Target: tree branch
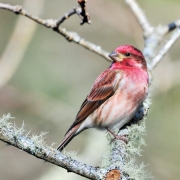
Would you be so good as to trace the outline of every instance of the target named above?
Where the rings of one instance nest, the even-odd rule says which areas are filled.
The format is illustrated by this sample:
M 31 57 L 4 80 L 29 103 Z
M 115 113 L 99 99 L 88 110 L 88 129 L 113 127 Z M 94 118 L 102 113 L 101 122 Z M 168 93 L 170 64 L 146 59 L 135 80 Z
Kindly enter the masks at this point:
M 76 14 L 78 8 L 73 8 L 72 10 L 66 13 L 60 18 L 56 21 L 57 28 L 58 26 L 59 28 L 60 23 L 61 24 L 67 19 L 71 16 L 75 14 Z
M 150 24 L 144 13 L 140 7 L 135 0 L 125 0 L 126 3 L 130 8 L 137 20 L 144 33 L 144 37 L 148 37 L 149 35 L 150 34 L 154 31 L 154 27 L 150 25 Z
M 108 172 L 104 169 L 102 169 L 94 167 L 88 165 L 77 161 L 71 158 L 64 155 L 51 147 L 47 146 L 44 140 L 44 134 L 42 133 L 39 135 L 34 135 L 31 137 L 26 136 L 28 135 L 23 135 L 25 132 L 23 125 L 20 129 L 16 129 L 18 128 L 12 126 L 11 122 L 9 122 L 9 119 L 13 119 L 12 118 L 9 113 L 8 115 L 4 116 L 0 119 L 0 139 L 5 142 L 14 146 L 34 156 L 61 167 L 65 169 L 69 172 L 73 172 L 89 179 L 100 179 Z
M 81 8 L 81 12 L 79 13 L 78 13 L 82 20 L 80 24 L 83 25 L 85 23 L 86 23 L 90 24 L 91 22 L 89 14 L 86 12 L 86 5 L 85 5 L 87 0 L 78 0 L 78 2 Z
M 162 58 L 179 37 L 178 32 L 178 31 L 175 32 L 171 39 L 169 43 L 166 43 L 165 48 L 162 49 L 158 52 L 156 52 L 160 43 L 161 43 L 165 35 L 174 30 L 180 26 L 180 20 L 175 21 L 167 25 L 163 26 L 159 26 L 155 28 L 156 27 L 151 26 L 147 18 L 142 10 L 135 0 L 125 0 L 126 4 L 128 5 L 135 16 L 140 25 L 144 33 L 145 45 L 143 53 L 148 63 L 148 64 L 152 64 L 153 67 L 149 67 L 151 71 L 155 66 Z M 174 34 L 178 33 L 177 34 L 177 35 Z M 158 56 L 155 55 L 157 54 Z
M 56 23 L 57 27 L 67 19 L 71 16 L 75 14 L 76 14 L 80 17 L 82 21 L 80 23 L 82 26 L 85 22 L 86 23 L 90 24 L 91 23 L 89 14 L 86 12 L 86 7 L 85 5 L 86 1 L 84 0 L 78 0 L 78 2 L 80 5 L 80 7 L 76 8 L 74 8 L 70 11 L 66 13 L 58 20 L 57 21 Z
M 160 50 L 156 56 L 154 56 L 156 57 L 152 59 L 152 63 L 149 65 L 149 69 L 151 70 L 155 68 L 160 61 L 161 61 L 164 56 L 172 46 L 177 41 L 180 36 L 180 28 L 178 28 L 171 36 L 171 37 L 166 43 Z
M 64 28 L 58 27 L 62 20 L 62 22 L 66 15 L 64 15 L 58 20 L 49 19 L 45 20 L 40 18 L 36 16 L 31 14 L 24 9 L 20 6 L 19 5 L 13 6 L 6 4 L 0 3 L 0 9 L 5 9 L 13 12 L 17 14 L 20 14 L 27 17 L 40 24 L 48 28 L 51 28 L 55 31 L 60 34 L 64 37 L 69 41 L 75 42 L 77 44 L 99 55 L 109 61 L 111 61 L 109 57 L 108 56 L 109 53 L 101 48 L 101 47 L 94 44 L 82 38 L 75 32 L 68 31 Z M 69 14 L 74 14 L 72 13 L 71 13 Z
M 171 23 L 168 24 L 168 28 L 167 33 L 179 27 L 180 27 L 180 20 L 176 20 L 178 21 L 175 21 Z

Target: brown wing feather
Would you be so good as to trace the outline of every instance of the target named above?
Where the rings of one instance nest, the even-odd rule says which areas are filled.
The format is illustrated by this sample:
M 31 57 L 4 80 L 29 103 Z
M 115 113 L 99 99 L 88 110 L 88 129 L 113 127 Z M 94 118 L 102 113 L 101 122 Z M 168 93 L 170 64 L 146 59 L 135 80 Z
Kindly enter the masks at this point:
M 93 112 L 110 97 L 115 93 L 114 83 L 111 83 L 114 81 L 116 74 L 116 72 L 109 69 L 107 69 L 98 77 L 94 84 L 90 93 L 86 98 L 82 105 L 78 113 L 74 122 L 67 132 L 66 134 L 74 127 L 82 122 Z
M 105 101 L 111 96 L 114 94 L 114 90 L 112 86 L 107 87 L 101 88 L 96 89 L 96 92 L 93 92 L 93 96 L 95 97 L 88 96 L 90 97 L 87 97 L 82 106 L 80 109 L 80 110 L 77 115 L 76 118 L 77 123 L 83 121 L 85 119 L 95 110 Z

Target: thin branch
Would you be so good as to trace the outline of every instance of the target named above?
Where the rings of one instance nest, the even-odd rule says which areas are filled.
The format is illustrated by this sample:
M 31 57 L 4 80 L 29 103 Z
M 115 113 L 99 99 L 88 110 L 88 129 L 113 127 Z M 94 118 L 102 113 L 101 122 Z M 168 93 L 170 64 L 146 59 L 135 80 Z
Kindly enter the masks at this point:
M 76 14 L 77 8 L 73 8 L 73 9 L 65 14 L 60 18 L 56 21 L 56 25 L 58 26 L 71 16 L 75 14 Z
M 161 60 L 157 58 L 162 58 L 173 44 L 173 41 L 172 43 L 168 43 L 168 45 L 170 45 L 166 50 L 166 47 L 163 51 L 156 53 L 158 52 L 156 52 L 159 45 L 162 41 L 165 35 L 175 29 L 180 26 L 180 20 L 178 20 L 165 26 L 159 26 L 155 28 L 156 27 L 151 26 L 143 11 L 142 10 L 135 0 L 125 0 L 126 4 L 128 4 L 128 5 L 138 21 L 144 33 L 145 46 L 143 52 L 144 55 L 148 64 L 152 64 L 152 58 L 153 60 L 153 64 L 155 61 L 159 61 Z M 156 66 L 152 65 L 154 66 L 150 68 L 151 70 Z M 160 54 L 157 56 L 156 58 L 156 54 Z M 161 54 L 162 56 L 159 55 Z
M 163 39 L 167 33 L 171 32 L 175 27 L 175 25 L 169 25 L 167 26 L 158 26 L 150 36 L 146 39 L 145 40 L 145 46 L 143 52 L 144 55 L 149 66 L 150 67 L 152 63 L 152 60 L 153 62 L 155 57 L 156 59 L 156 56 L 162 53 L 162 51 L 160 50 L 161 52 L 157 51 L 157 50 L 159 46 L 163 40 Z M 173 44 L 173 42 L 172 42 L 168 45 L 169 47 L 169 48 L 163 50 L 163 54 L 164 55 L 160 57 L 160 55 L 158 58 L 163 58 L 163 57 L 167 52 Z M 153 68 L 150 68 L 151 70 L 156 66 L 153 66 Z M 173 38 L 175 38 L 175 35 L 173 35 Z M 178 34 L 176 38 L 178 39 Z M 178 33 L 178 30 L 175 32 Z M 171 44 L 171 46 L 170 47 L 169 45 Z M 157 60 L 159 61 L 161 59 Z
M 179 27 L 180 27 L 180 20 L 176 20 L 178 21 L 175 21 L 171 23 L 168 24 L 168 28 L 167 33 L 170 32 L 175 29 Z
M 40 24 L 42 24 L 47 27 L 49 28 L 53 26 L 55 26 L 54 21 L 49 19 L 48 20 L 44 20 L 40 18 L 37 16 L 33 15 L 29 13 L 24 9 L 22 8 L 23 7 L 18 5 L 12 6 L 8 4 L 0 3 L 0 9 L 3 9 L 11 11 L 18 15 L 19 14 L 20 14 L 27 17 Z
M 19 13 L 21 11 L 22 7 L 18 5 L 14 6 L 12 6 L 8 4 L 0 3 L 0 8 L 3 9 L 13 11 L 15 13 Z
M 144 33 L 144 37 L 148 37 L 154 30 L 154 27 L 150 25 L 150 24 L 144 13 L 140 7 L 135 0 L 125 0 L 126 3 L 130 8 L 136 18 L 140 25 L 140 26 L 142 29 Z
M 80 23 L 82 26 L 85 22 L 86 23 L 90 24 L 91 23 L 89 15 L 83 10 L 83 6 L 82 8 L 78 7 L 79 8 L 73 8 L 73 9 L 66 13 L 60 18 L 56 22 L 57 27 L 61 24 L 67 19 L 71 16 L 75 14 L 76 14 L 80 17 L 82 21 Z
M 61 23 L 62 23 L 71 16 L 75 14 L 76 14 L 80 17 L 82 21 L 80 23 L 82 26 L 85 22 L 86 23 L 90 24 L 91 22 L 89 14 L 86 12 L 86 5 L 85 7 L 86 0 L 78 0 L 78 2 L 80 6 L 81 7 L 75 8 L 74 8 L 70 11 L 66 13 L 58 20 L 57 20 L 56 24 L 58 28 Z
M 101 48 L 101 47 L 94 44 L 80 37 L 76 32 L 68 31 L 64 28 L 58 27 L 58 23 L 57 25 L 58 20 L 49 19 L 45 20 L 38 17 L 29 13 L 24 9 L 20 6 L 19 5 L 13 6 L 6 4 L 0 3 L 0 9 L 5 9 L 17 13 L 15 14 L 20 14 L 27 17 L 40 24 L 48 28 L 52 28 L 55 31 L 60 34 L 64 37 L 69 41 L 70 41 L 74 42 L 87 49 L 99 55 L 109 61 L 111 61 L 111 60 L 108 56 L 109 52 L 106 51 Z
M 152 63 L 149 65 L 149 69 L 151 70 L 157 66 L 157 64 L 161 61 L 164 56 L 172 46 L 178 39 L 180 36 L 180 28 L 178 28 L 172 35 L 171 37 L 161 49 L 155 57 L 155 58 L 152 59 Z
M 155 57 L 156 53 L 157 50 L 159 45 L 162 41 L 166 32 L 167 28 L 167 26 L 157 26 L 159 27 L 155 28 L 154 32 L 147 37 L 149 38 L 145 38 L 144 42 L 145 46 L 143 52 L 143 53 L 148 64 L 150 64 L 152 59 Z
M 60 34 L 65 37 L 68 41 L 72 41 L 93 52 L 101 56 L 106 59 L 106 60 L 111 61 L 109 57 L 108 56 L 109 53 L 101 48 L 101 47 L 94 44 L 80 37 L 76 32 L 72 32 L 68 31 L 64 28 L 58 27 L 61 22 L 65 17 L 65 15 L 61 18 L 58 20 L 47 19 L 47 20 L 42 19 L 27 12 L 20 6 L 13 6 L 6 4 L 4 4 L 0 3 L 0 8 L 12 11 L 16 13 L 16 14 L 20 14 L 25 16 L 48 28 L 52 28 L 52 29 Z M 149 61 L 156 56 L 154 51 L 158 48 L 157 47 L 162 40 L 164 33 L 165 35 L 169 28 L 170 29 L 172 30 L 172 24 L 168 26 L 170 28 L 164 27 L 160 27 L 156 28 L 156 32 L 153 33 L 154 29 L 149 23 L 147 19 L 142 11 L 136 2 L 137 1 L 131 0 L 125 0 L 126 2 L 130 7 L 136 17 L 144 32 L 145 36 L 150 38 L 146 38 L 145 45 L 144 54 L 147 60 Z M 175 24 L 179 25 L 179 19 Z M 74 14 L 74 11 L 70 13 Z
M 99 55 L 108 61 L 112 61 L 109 57 L 109 52 L 108 52 L 104 50 L 99 46 L 92 43 L 80 37 L 76 32 L 68 31 L 64 28 L 60 28 L 60 26 L 58 30 L 57 28 L 57 32 L 61 34 L 63 36 L 69 41 L 72 41 L 93 52 L 97 54 L 98 55 Z
M 161 26 L 163 25 L 158 26 L 152 34 L 156 34 L 160 36 L 162 40 L 164 37 L 164 36 L 171 32 L 179 27 L 180 27 L 180 20 L 178 20 L 173 22 L 172 22 L 167 25 Z
M 34 135 L 34 137 L 28 137 L 21 134 L 25 131 L 23 128 L 17 129 L 11 125 L 12 124 L 7 121 L 11 118 L 9 114 L 5 116 L 4 115 L 0 121 L 0 139 L 5 142 L 14 146 L 36 157 L 61 167 L 65 169 L 69 172 L 72 172 L 80 175 L 89 179 L 102 179 L 103 175 L 104 175 L 108 172 L 104 169 L 101 169 L 94 167 L 88 165 L 77 161 L 66 156 L 51 147 L 47 146 L 44 141 L 44 137 L 42 137 L 43 134 L 38 135 Z
M 151 62 L 151 67 L 150 69 L 154 68 L 155 66 L 166 53 L 176 40 L 179 36 L 177 32 L 177 36 L 173 35 L 172 40 L 173 41 L 169 40 L 171 41 L 165 45 L 165 49 L 164 47 L 159 53 L 158 51 L 158 56 L 156 56 L 156 50 L 158 46 L 161 42 L 165 35 L 175 29 L 180 26 L 180 20 L 174 21 L 176 22 L 171 23 L 167 26 L 159 26 L 156 28 L 152 27 L 146 17 L 144 13 L 140 7 L 135 0 L 125 0 L 126 4 L 127 3 L 137 19 L 144 33 L 145 45 L 145 47 L 143 53 L 149 65 Z M 151 61 L 153 58 L 153 64 Z
M 91 22 L 89 14 L 86 12 L 86 4 L 87 0 L 78 0 L 78 2 L 81 8 L 81 12 L 78 13 L 80 17 L 82 20 L 80 24 L 83 25 L 85 23 L 86 23 L 90 24 Z

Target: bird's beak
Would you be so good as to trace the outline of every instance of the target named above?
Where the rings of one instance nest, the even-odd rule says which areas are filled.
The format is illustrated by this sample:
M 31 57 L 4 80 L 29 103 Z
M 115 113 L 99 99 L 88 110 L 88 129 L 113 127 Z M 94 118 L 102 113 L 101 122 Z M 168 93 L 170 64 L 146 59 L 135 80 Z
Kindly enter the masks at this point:
M 122 59 L 121 54 L 120 54 L 115 51 L 114 51 L 110 53 L 109 56 L 113 61 L 120 61 L 118 62 L 122 61 Z

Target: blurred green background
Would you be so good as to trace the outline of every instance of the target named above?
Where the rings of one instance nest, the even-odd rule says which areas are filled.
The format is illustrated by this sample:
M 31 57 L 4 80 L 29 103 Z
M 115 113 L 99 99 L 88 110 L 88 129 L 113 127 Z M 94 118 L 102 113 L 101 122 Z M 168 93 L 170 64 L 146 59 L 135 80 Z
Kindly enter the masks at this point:
M 53 142 L 60 143 L 66 131 L 73 121 L 80 106 L 90 89 L 95 79 L 110 63 L 93 53 L 73 43 L 67 42 L 63 37 L 49 29 L 42 26 L 24 17 L 17 16 L 13 13 L 5 10 L 0 9 L 0 63 L 6 61 L 5 56 L 10 64 L 17 59 L 17 70 L 15 67 L 15 72 L 8 82 L 0 88 L 0 116 L 9 112 L 14 116 L 16 125 L 20 127 L 24 121 L 26 129 L 36 133 L 43 131 L 49 132 L 46 141 L 50 144 Z M 139 158 L 139 162 L 143 161 L 145 164 L 149 164 L 147 170 L 151 172 L 154 177 L 159 180 L 179 179 L 180 173 L 180 142 L 179 138 L 180 134 L 180 75 L 179 71 L 180 63 L 179 58 L 180 54 L 179 50 L 180 44 L 180 39 L 171 49 L 154 71 L 154 80 L 151 87 L 152 104 L 149 115 L 146 122 L 147 128 L 147 134 L 145 137 L 147 146 L 143 148 L 143 156 Z M 125 44 L 131 44 L 143 50 L 143 39 L 142 32 L 132 13 L 123 1 L 117 0 L 110 1 L 106 0 L 89 1 L 86 5 L 92 21 L 92 25 L 79 26 L 80 18 L 75 15 L 61 25 L 69 30 L 77 32 L 86 39 L 100 46 L 104 49 L 110 52 L 120 45 Z M 51 164 L 42 161 L 0 141 L 0 179 L 5 180 L 37 180 L 84 179 Z M 65 150 L 78 150 L 77 159 L 91 165 L 99 165 L 101 161 L 101 156 L 106 152 L 107 144 L 106 133 L 91 129 L 82 133 L 74 139 Z M 77 6 L 76 0 L 72 1 L 66 0 L 54 1 L 36 0 L 1 0 L 1 3 L 17 4 L 25 6 L 26 10 L 45 19 L 57 19 L 66 12 Z M 155 26 L 162 24 L 167 24 L 179 18 L 180 0 L 154 0 L 148 1 L 139 0 L 138 2 L 145 12 L 150 22 Z M 2 72 L 10 67 L 0 64 L 2 69 L 0 80 L 7 74 Z M 10 43 L 12 43 L 10 50 L 4 55 L 5 51 Z M 11 38 L 15 38 L 14 44 Z M 15 34 L 15 28 L 18 28 Z

